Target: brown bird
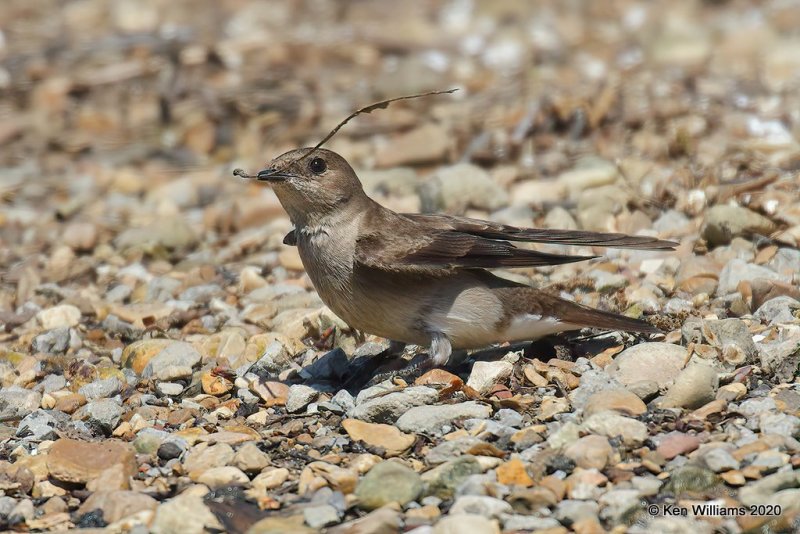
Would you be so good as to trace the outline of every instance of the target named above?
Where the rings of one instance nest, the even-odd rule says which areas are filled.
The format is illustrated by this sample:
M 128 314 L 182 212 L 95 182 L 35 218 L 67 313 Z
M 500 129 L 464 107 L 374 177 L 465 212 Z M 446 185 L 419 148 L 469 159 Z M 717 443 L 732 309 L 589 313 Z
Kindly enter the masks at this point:
M 671 251 L 676 243 L 649 237 L 582 231 L 520 228 L 476 219 L 444 215 L 400 214 L 384 207 L 368 197 L 354 171 L 344 158 L 329 150 L 314 148 L 293 150 L 274 159 L 256 178 L 271 185 L 295 228 L 283 241 L 297 246 L 303 265 L 322 300 L 351 327 L 401 343 L 410 343 L 429 347 L 430 362 L 438 366 L 446 363 L 453 349 L 481 348 L 497 342 L 533 340 L 549 334 L 588 327 L 656 334 L 659 330 L 646 322 L 591 308 L 559 298 L 544 291 L 495 276 L 487 268 L 553 265 L 585 260 L 595 257 L 554 254 L 518 248 L 511 242 L 530 242 Z

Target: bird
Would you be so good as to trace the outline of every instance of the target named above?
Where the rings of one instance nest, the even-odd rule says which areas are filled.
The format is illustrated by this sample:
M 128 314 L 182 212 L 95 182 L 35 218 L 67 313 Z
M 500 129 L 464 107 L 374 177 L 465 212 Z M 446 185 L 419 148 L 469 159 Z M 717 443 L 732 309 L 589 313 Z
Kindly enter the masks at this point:
M 526 242 L 664 251 L 674 250 L 676 243 L 653 237 L 575 230 L 525 228 L 472 218 L 442 214 L 397 213 L 368 197 L 355 171 L 343 156 L 319 146 L 292 150 L 277 157 L 253 177 L 238 169 L 233 173 L 270 184 L 294 227 L 283 243 L 296 246 L 306 272 L 322 301 L 352 328 L 390 340 L 400 347 L 410 344 L 428 347 L 428 367 L 445 366 L 453 351 L 484 348 L 500 342 L 532 341 L 548 335 L 587 327 L 649 334 L 661 331 L 647 322 L 592 308 L 559 297 L 547 291 L 499 277 L 488 269 L 556 265 L 592 259 L 597 256 L 564 255 L 519 248 L 515 243 Z

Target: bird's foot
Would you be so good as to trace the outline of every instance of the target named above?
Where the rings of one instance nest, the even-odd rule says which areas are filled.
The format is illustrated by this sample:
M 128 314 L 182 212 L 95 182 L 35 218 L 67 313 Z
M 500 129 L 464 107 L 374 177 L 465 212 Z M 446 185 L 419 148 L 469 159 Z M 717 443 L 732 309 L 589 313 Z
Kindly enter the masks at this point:
M 365 387 L 370 387 L 378 384 L 386 380 L 401 379 L 407 382 L 412 382 L 434 367 L 430 358 L 426 357 L 417 362 L 413 361 L 405 367 L 401 369 L 380 373 L 372 377 Z

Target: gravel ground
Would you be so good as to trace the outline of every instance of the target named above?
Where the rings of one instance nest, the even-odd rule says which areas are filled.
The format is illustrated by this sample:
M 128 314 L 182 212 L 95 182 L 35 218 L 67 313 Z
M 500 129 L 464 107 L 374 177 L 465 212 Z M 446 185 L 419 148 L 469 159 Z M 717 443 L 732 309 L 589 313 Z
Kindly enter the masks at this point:
M 80 528 L 119 532 L 377 533 L 610 532 L 800 532 L 800 194 L 800 8 L 795 0 L 676 2 L 475 2 L 464 0 L 419 2 L 82 0 L 73 2 L 3 0 L 0 11 L 0 527 L 20 532 Z M 657 235 L 681 243 L 674 253 L 576 250 L 606 254 L 591 262 L 505 274 L 599 308 L 645 317 L 666 332 L 651 338 L 587 331 L 475 355 L 447 370 L 433 370 L 410 384 L 396 378 L 367 386 L 373 360 L 387 342 L 350 329 L 324 307 L 304 273 L 296 250 L 281 243 L 290 225 L 271 190 L 230 176 L 234 166 L 254 170 L 286 150 L 315 143 L 352 110 L 382 98 L 452 86 L 460 92 L 401 104 L 355 119 L 327 144 L 352 162 L 373 198 L 396 210 L 464 214 L 520 225 Z

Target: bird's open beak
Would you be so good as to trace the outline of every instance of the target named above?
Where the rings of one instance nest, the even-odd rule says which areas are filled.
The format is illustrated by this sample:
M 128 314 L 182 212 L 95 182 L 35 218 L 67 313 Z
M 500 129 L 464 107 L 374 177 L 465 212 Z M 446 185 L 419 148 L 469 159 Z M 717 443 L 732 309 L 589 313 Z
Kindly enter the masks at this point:
M 284 170 L 268 168 L 258 172 L 257 177 L 258 181 L 277 182 L 281 182 L 287 180 L 295 175 Z

